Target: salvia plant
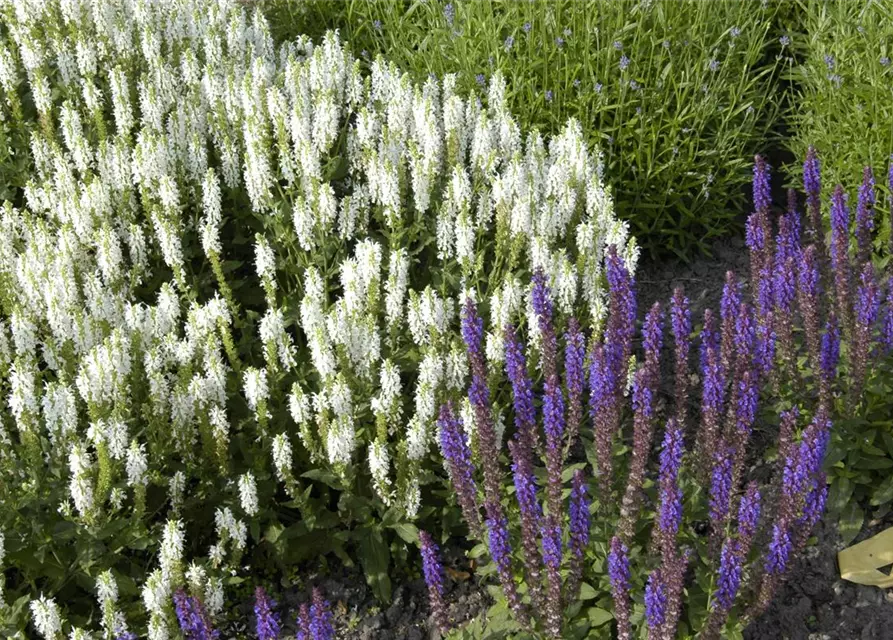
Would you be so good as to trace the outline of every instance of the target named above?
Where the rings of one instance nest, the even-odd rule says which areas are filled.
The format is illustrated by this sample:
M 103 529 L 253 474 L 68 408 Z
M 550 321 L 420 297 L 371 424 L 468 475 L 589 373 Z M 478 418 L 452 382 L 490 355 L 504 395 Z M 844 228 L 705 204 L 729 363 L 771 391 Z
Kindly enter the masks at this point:
M 361 562 L 377 597 L 390 598 L 389 568 L 405 559 L 418 534 L 411 520 L 429 517 L 442 500 L 432 444 L 438 405 L 463 390 L 469 377 L 457 308 L 471 292 L 493 319 L 484 337 L 487 363 L 502 366 L 505 325 L 536 318 L 529 274 L 542 271 L 555 295 L 556 313 L 581 316 L 589 327 L 604 324 L 606 306 L 605 247 L 616 246 L 625 268 L 633 272 L 639 252 L 603 183 L 601 155 L 589 148 L 576 121 L 551 138 L 522 130 L 507 110 L 504 78 L 494 74 L 485 100 L 460 96 L 454 75 L 418 84 L 380 58 L 366 74 L 333 32 L 316 45 L 306 37 L 276 45 L 261 13 L 234 2 L 153 3 L 131 0 L 95 3 L 61 0 L 42 3 L 4 1 L 0 7 L 0 77 L 3 117 L 25 142 L 15 150 L 27 165 L 0 214 L 0 383 L 5 409 L 0 425 L 0 479 L 10 490 L 0 506 L 0 528 L 6 535 L 3 629 L 11 635 L 28 625 L 28 602 L 43 591 L 67 603 L 84 601 L 85 588 L 95 592 L 104 635 L 146 629 L 153 640 L 169 638 L 178 624 L 171 597 L 187 579 L 211 620 L 222 611 L 224 589 L 243 580 L 239 573 L 270 562 L 291 564 L 328 552 Z M 88 624 L 90 603 L 68 612 L 73 625 Z M 32 617 L 36 628 L 49 626 L 51 607 Z
M 507 101 L 519 122 L 558 134 L 569 116 L 586 118 L 586 135 L 604 149 L 608 183 L 613 187 L 617 208 L 647 252 L 689 258 L 711 247 L 713 238 L 735 232 L 748 180 L 748 158 L 759 151 L 782 115 L 780 78 L 790 66 L 791 34 L 776 33 L 781 16 L 797 13 L 784 2 L 665 0 L 601 2 L 597 0 L 536 0 L 528 2 L 480 2 L 464 0 L 346 0 L 342 2 L 274 0 L 265 4 L 274 30 L 295 34 L 307 29 L 338 28 L 363 63 L 368 64 L 381 52 L 420 81 L 432 74 L 456 73 L 464 91 L 484 91 L 494 73 L 502 73 L 508 80 Z M 890 100 L 888 95 L 867 105 L 865 119 Z M 810 108 L 824 100 L 810 91 Z M 851 96 L 845 109 L 854 110 Z
M 790 192 L 787 209 L 778 216 L 771 209 L 769 167 L 757 156 L 753 184 L 754 211 L 747 224 L 750 279 L 728 274 L 718 313 L 707 308 L 700 329 L 694 333 L 688 298 L 677 288 L 666 308 L 655 302 L 637 329 L 635 279 L 612 248 L 606 263 L 609 298 L 607 323 L 590 329 L 582 322 L 554 314 L 555 295 L 542 271 L 533 274 L 532 302 L 537 328 L 537 348 L 526 347 L 522 330 L 508 323 L 504 330 L 505 359 L 500 369 L 484 358 L 482 308 L 469 297 L 463 306 L 462 321 L 471 379 L 466 395 L 472 408 L 469 424 L 463 422 L 453 402 L 441 405 L 438 424 L 441 453 L 472 540 L 480 542 L 470 554 L 490 557 L 480 571 L 498 581 L 497 602 L 477 627 L 455 632 L 523 637 L 712 638 L 741 638 L 744 626 L 764 611 L 825 511 L 829 493 L 827 472 L 860 476 L 891 459 L 875 443 L 879 430 L 851 417 L 864 412 L 866 381 L 883 370 L 893 324 L 893 304 L 882 305 L 881 279 L 871 261 L 876 202 L 871 171 L 866 169 L 854 216 L 841 186 L 833 192 L 830 234 L 813 210 L 802 216 L 796 193 Z M 445 581 L 433 538 L 421 535 L 423 562 L 435 621 L 444 629 L 450 624 L 444 606 Z M 807 207 L 820 206 L 818 156 L 812 149 L 806 161 Z M 510 402 L 513 429 L 500 434 L 493 417 L 499 402 Z M 698 344 L 697 378 L 692 378 L 692 348 Z M 509 462 L 512 483 L 504 484 Z M 660 366 L 667 356 L 673 367 Z

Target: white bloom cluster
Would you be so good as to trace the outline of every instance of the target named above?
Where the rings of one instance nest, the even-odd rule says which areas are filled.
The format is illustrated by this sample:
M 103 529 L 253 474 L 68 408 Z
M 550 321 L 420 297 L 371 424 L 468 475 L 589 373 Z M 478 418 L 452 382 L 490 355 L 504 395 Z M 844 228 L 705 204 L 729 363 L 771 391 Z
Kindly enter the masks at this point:
M 41 595 L 39 599 L 32 600 L 30 604 L 33 624 L 39 633 L 47 640 L 55 640 L 61 636 L 62 632 L 62 621 L 58 606 L 52 598 L 47 598 Z
M 61 511 L 91 525 L 132 501 L 138 515 L 150 485 L 169 477 L 170 518 L 182 517 L 186 490 L 212 470 L 229 480 L 229 457 L 241 456 L 242 432 L 272 454 L 273 473 L 287 485 L 300 456 L 290 449 L 296 435 L 314 463 L 345 474 L 364 450 L 372 485 L 382 500 L 414 515 L 420 507 L 419 476 L 430 449 L 438 405 L 466 387 L 469 369 L 459 333 L 459 309 L 469 293 L 492 307 L 485 345 L 488 360 L 501 361 L 503 328 L 525 322 L 530 290 L 522 278 L 538 267 L 546 272 L 559 310 L 602 323 L 605 313 L 603 262 L 606 246 L 614 243 L 632 270 L 639 254 L 625 224 L 615 219 L 610 195 L 602 181 L 601 155 L 587 148 L 581 125 L 572 121 L 553 140 L 522 131 L 506 108 L 504 79 L 494 74 L 486 103 L 458 94 L 453 75 L 419 85 L 383 59 L 372 62 L 369 78 L 335 33 L 315 44 L 305 37 L 276 45 L 260 9 L 227 0 L 184 0 L 168 3 L 136 0 L 1 2 L 7 28 L 0 37 L 0 83 L 7 98 L 0 107 L 3 122 L 17 118 L 31 138 L 23 205 L 0 207 L 0 364 L 15 435 L 0 429 L 0 465 L 31 446 L 31 460 L 63 466 L 61 490 L 70 496 Z M 160 541 L 160 568 L 142 585 L 151 639 L 167 638 L 171 573 L 181 572 L 183 527 L 172 518 Z M 247 524 L 234 518 L 222 494 L 214 497 L 218 541 L 208 553 L 214 569 L 247 546 Z M 262 515 L 253 473 L 237 478 L 241 506 L 248 519 Z M 28 93 L 40 120 L 25 123 L 12 98 Z M 294 425 L 269 431 L 286 397 Z M 245 424 L 232 392 L 243 395 L 258 424 Z M 50 620 L 50 604 L 40 604 L 41 620 Z

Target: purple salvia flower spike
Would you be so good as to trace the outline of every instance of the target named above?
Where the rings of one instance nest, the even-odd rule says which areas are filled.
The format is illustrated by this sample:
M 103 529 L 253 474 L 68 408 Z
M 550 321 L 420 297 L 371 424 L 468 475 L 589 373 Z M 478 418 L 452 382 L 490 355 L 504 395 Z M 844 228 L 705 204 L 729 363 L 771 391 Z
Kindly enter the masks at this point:
M 568 408 L 567 415 L 567 430 L 564 457 L 576 440 L 582 420 L 582 399 L 585 380 L 584 366 L 585 352 L 585 338 L 576 319 L 571 317 L 568 322 L 568 327 L 565 337 L 565 384 Z
M 464 430 L 460 420 L 455 416 L 452 405 L 448 403 L 441 406 L 437 425 L 439 430 L 441 451 L 453 487 L 467 523 L 473 535 L 480 537 L 482 530 L 476 495 L 477 491 L 474 479 L 474 468 L 471 451 L 466 439 Z
M 720 535 L 724 530 L 728 515 L 732 484 L 733 460 L 733 449 L 721 441 L 718 446 L 715 456 L 713 468 L 709 502 L 711 523 L 714 536 Z
M 682 461 L 683 453 L 683 434 L 679 424 L 675 419 L 671 418 L 667 423 L 660 455 L 660 471 L 659 478 L 660 504 L 658 521 L 657 525 L 660 531 L 659 538 L 664 554 L 675 553 L 676 537 L 678 533 L 682 518 L 682 493 L 678 484 L 678 476 Z
M 738 514 L 738 536 L 744 556 L 748 552 L 757 530 L 761 509 L 761 496 L 756 482 L 753 481 L 749 483 L 745 492 L 741 499 Z
M 856 216 L 856 231 L 858 246 L 858 264 L 863 265 L 871 258 L 872 233 L 875 227 L 874 218 L 874 208 L 876 200 L 874 176 L 870 167 L 866 166 L 863 172 L 863 181 L 859 189 Z
M 517 431 L 520 435 L 525 451 L 532 451 L 536 446 L 536 411 L 534 403 L 534 396 L 533 385 L 528 372 L 524 351 L 524 347 L 518 337 L 514 328 L 510 324 L 505 330 L 504 340 L 505 350 L 505 370 L 512 387 L 513 397 L 514 420 Z
M 560 525 L 554 523 L 555 519 L 549 517 L 541 532 L 543 557 L 546 575 L 548 580 L 545 616 L 545 624 L 547 635 L 552 638 L 561 638 L 562 616 L 562 586 L 560 569 L 562 560 L 562 537 Z
M 798 302 L 803 322 L 808 354 L 811 367 L 817 376 L 821 369 L 820 359 L 819 294 L 819 273 L 817 261 L 817 251 L 815 245 L 810 245 L 801 254 L 798 266 Z M 827 389 L 820 388 L 820 400 L 824 403 L 829 400 Z
M 835 300 L 838 317 L 844 327 L 850 327 L 850 288 L 851 270 L 849 254 L 849 242 L 850 214 L 843 189 L 839 184 L 835 189 L 832 199 L 831 214 L 831 263 L 833 271 L 835 291 Z
M 684 295 L 681 288 L 675 288 L 671 308 L 671 325 L 675 348 L 675 401 L 676 419 L 684 432 L 687 414 L 689 374 L 689 357 L 691 345 L 692 322 L 689 301 Z
M 741 287 L 733 272 L 728 271 L 720 303 L 721 335 L 721 350 L 723 373 L 731 371 L 734 360 L 734 339 L 736 318 L 741 302 Z
M 804 163 L 803 172 L 804 188 L 807 198 L 807 218 L 812 242 L 819 243 L 824 235 L 821 216 L 821 189 L 820 162 L 814 147 L 810 146 Z
M 627 540 L 631 540 L 635 521 L 640 504 L 642 483 L 653 436 L 654 402 L 654 392 L 655 376 L 651 375 L 647 368 L 643 368 L 635 373 L 632 393 L 634 414 L 632 455 L 626 489 L 621 502 L 621 519 L 619 527 L 620 534 Z
M 881 343 L 886 354 L 893 352 L 893 275 L 888 281 L 887 288 L 887 292 L 883 320 L 883 324 L 881 336 Z
M 305 602 L 300 605 L 298 616 L 296 622 L 297 629 L 296 634 L 296 640 L 312 640 L 311 623 L 311 616 L 310 605 Z
M 573 601 L 577 597 L 582 578 L 584 555 L 589 542 L 590 521 L 589 512 L 590 503 L 588 498 L 585 478 L 582 470 L 577 470 L 573 478 L 569 509 L 569 542 L 570 562 L 567 593 L 568 600 Z
M 666 588 L 660 567 L 651 573 L 647 582 L 645 592 L 645 615 L 649 631 L 649 637 L 660 637 L 666 618 L 667 599 Z
M 779 576 L 784 573 L 787 567 L 791 546 L 790 536 L 787 529 L 775 524 L 773 527 L 773 532 L 772 539 L 769 544 L 765 561 L 765 569 L 768 574 L 775 576 Z
M 615 618 L 617 622 L 618 634 L 618 640 L 630 640 L 632 631 L 630 619 L 631 607 L 629 594 L 630 584 L 630 572 L 627 548 L 618 536 L 614 536 L 611 541 L 610 550 L 608 557 L 608 572 L 612 590 Z
M 444 636 L 449 631 L 449 625 L 446 606 L 443 596 L 445 592 L 444 585 L 444 571 L 439 556 L 439 549 L 428 532 L 420 529 L 419 534 L 424 576 L 428 590 L 429 603 L 435 622 Z
M 258 586 L 255 591 L 255 599 L 254 610 L 256 618 L 256 632 L 258 640 L 279 640 L 281 633 L 281 629 L 278 615 L 274 610 L 276 603 L 270 598 L 262 587 Z
M 311 621 L 310 626 L 311 630 L 312 640 L 334 640 L 335 634 L 333 625 L 332 616 L 329 605 L 323 597 L 321 592 L 318 588 L 314 588 L 310 610 Z
M 542 592 L 542 558 L 538 543 L 538 539 L 542 518 L 541 508 L 537 500 L 537 489 L 530 454 L 521 453 L 522 443 L 516 439 L 508 442 L 513 461 L 512 467 L 516 498 L 519 506 L 521 531 L 521 544 L 524 555 L 526 574 L 526 579 L 531 596 L 532 603 L 536 611 L 543 611 L 545 607 Z
M 472 378 L 468 392 L 468 396 L 473 409 L 484 476 L 485 508 L 487 512 L 487 517 L 499 519 L 501 515 L 500 497 L 500 475 L 498 467 L 498 449 L 491 411 L 489 391 L 487 384 L 487 371 L 483 348 L 483 320 L 479 315 L 475 303 L 469 298 L 464 305 L 461 325 L 463 338 L 465 342 Z
M 829 315 L 822 338 L 820 357 L 820 369 L 824 384 L 829 390 L 836 376 L 840 353 L 840 329 L 836 317 L 832 311 Z
M 488 546 L 490 554 L 496 566 L 503 592 L 515 617 L 523 626 L 527 626 L 529 619 L 518 593 L 514 580 L 514 575 L 511 564 L 511 546 L 509 538 L 508 523 L 503 515 L 499 519 L 487 518 L 486 525 L 488 533 Z
M 871 345 L 873 341 L 873 332 L 879 309 L 880 299 L 880 293 L 875 276 L 873 267 L 870 261 L 865 263 L 861 275 L 855 303 L 855 323 L 853 335 L 853 343 L 851 347 L 851 360 L 849 409 L 853 412 L 860 400 L 865 381 Z
M 756 212 L 768 215 L 771 204 L 770 171 L 769 166 L 761 156 L 757 155 L 755 159 L 753 171 L 753 194 L 754 208 Z
M 704 314 L 704 325 L 701 334 L 701 372 L 703 383 L 701 409 L 701 423 L 698 435 L 698 458 L 712 460 L 714 456 L 716 441 L 719 436 L 719 422 L 723 407 L 725 383 L 724 372 L 712 311 L 708 309 Z M 703 469 L 702 478 L 706 479 L 709 469 L 709 465 L 700 465 Z

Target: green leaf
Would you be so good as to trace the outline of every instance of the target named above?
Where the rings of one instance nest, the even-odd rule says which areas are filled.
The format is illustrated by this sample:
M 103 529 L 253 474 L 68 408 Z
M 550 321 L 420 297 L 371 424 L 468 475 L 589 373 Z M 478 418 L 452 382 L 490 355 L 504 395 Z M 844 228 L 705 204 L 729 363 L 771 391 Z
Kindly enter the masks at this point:
M 480 544 L 475 545 L 472 549 L 468 551 L 467 556 L 472 559 L 476 559 L 479 558 L 488 552 L 488 549 L 486 545 L 482 543 L 478 543 Z
M 359 538 L 359 558 L 362 564 L 367 582 L 378 600 L 384 603 L 389 603 L 391 599 L 391 584 L 388 572 L 390 561 L 390 550 L 384 540 L 380 529 L 371 527 L 364 527 L 355 533 Z
M 419 532 L 417 527 L 411 523 L 398 523 L 390 527 L 405 541 L 410 544 L 416 544 L 419 539 Z
M 597 597 L 598 593 L 590 584 L 585 582 L 581 584 L 579 596 L 579 600 L 588 600 L 593 599 Z
M 864 518 L 864 513 L 857 503 L 852 502 L 844 508 L 840 515 L 838 522 L 838 527 L 841 538 L 845 545 L 849 545 L 855 538 L 861 530 Z
M 604 609 L 597 607 L 592 607 L 587 610 L 589 621 L 592 627 L 598 627 L 603 625 L 612 620 L 614 617 L 612 613 Z
M 891 475 L 878 485 L 872 494 L 871 503 L 872 506 L 878 506 L 890 502 L 893 498 L 893 475 Z
M 307 478 L 321 482 L 332 488 L 339 490 L 343 490 L 344 488 L 340 478 L 331 472 L 323 469 L 312 469 L 303 473 L 301 476 Z

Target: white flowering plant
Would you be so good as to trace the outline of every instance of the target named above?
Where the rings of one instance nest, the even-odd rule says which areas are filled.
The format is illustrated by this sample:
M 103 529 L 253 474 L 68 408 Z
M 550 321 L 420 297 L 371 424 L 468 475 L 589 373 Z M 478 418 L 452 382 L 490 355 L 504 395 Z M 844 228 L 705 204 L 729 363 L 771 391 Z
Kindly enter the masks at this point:
M 737 231 L 750 175 L 747 159 L 771 146 L 771 133 L 782 120 L 783 75 L 789 68 L 786 46 L 778 41 L 778 25 L 796 23 L 798 12 L 791 3 L 770 1 L 700 0 L 531 0 L 523 2 L 479 2 L 463 0 L 345 0 L 267 1 L 269 22 L 282 34 L 305 33 L 307 29 L 339 29 L 362 62 L 371 63 L 382 53 L 420 82 L 430 74 L 455 73 L 462 91 L 485 93 L 493 74 L 503 74 L 507 80 L 507 104 L 522 127 L 536 127 L 545 133 L 559 133 L 570 116 L 584 120 L 586 140 L 603 148 L 607 182 L 613 189 L 617 209 L 650 255 L 688 259 L 710 249 L 714 239 Z
M 639 254 L 602 181 L 602 164 L 574 120 L 552 139 L 521 131 L 506 107 L 504 79 L 494 75 L 485 101 L 460 96 L 453 75 L 418 85 L 382 59 L 366 75 L 334 32 L 315 44 L 306 38 L 275 44 L 262 14 L 226 0 L 155 4 L 141 0 L 18 2 L 0 2 L 2 115 L 28 143 L 16 156 L 30 159 L 23 187 L 9 194 L 0 215 L 0 384 L 7 410 L 0 421 L 0 484 L 10 490 L 0 505 L 0 529 L 6 533 L 7 600 L 21 605 L 2 609 L 3 632 L 18 633 L 31 621 L 42 636 L 55 639 L 63 625 L 101 620 L 105 638 L 133 626 L 160 640 L 174 632 L 172 592 L 184 584 L 207 603 L 223 603 L 222 591 L 257 566 L 295 565 L 325 553 L 361 563 L 378 598 L 390 599 L 389 569 L 416 539 L 415 522 L 441 510 L 459 520 L 434 457 L 435 406 L 461 396 L 469 375 L 459 330 L 459 308 L 469 296 L 490 309 L 487 357 L 500 360 L 505 325 L 525 325 L 537 350 L 528 278 L 536 268 L 547 274 L 559 310 L 599 328 L 605 315 L 603 261 L 606 246 L 615 245 L 631 270 Z M 41 589 L 69 605 L 64 613 L 40 600 L 24 607 Z

